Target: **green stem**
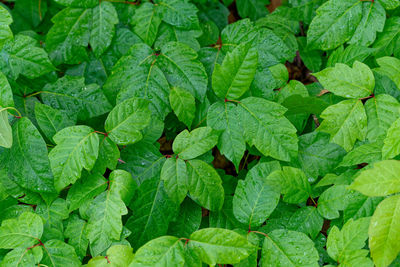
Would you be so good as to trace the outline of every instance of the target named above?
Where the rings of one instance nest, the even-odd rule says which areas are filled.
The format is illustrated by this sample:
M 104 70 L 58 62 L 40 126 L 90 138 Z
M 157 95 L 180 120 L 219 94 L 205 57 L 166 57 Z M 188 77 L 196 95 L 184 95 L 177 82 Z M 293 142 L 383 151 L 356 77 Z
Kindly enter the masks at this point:
M 0 114 L 2 111 L 9 110 L 13 110 L 17 112 L 18 114 L 19 115 L 15 117 L 21 118 L 22 116 L 21 114 L 16 108 L 12 107 L 7 107 L 5 108 L 0 109 Z M 14 114 L 11 115 L 15 116 Z

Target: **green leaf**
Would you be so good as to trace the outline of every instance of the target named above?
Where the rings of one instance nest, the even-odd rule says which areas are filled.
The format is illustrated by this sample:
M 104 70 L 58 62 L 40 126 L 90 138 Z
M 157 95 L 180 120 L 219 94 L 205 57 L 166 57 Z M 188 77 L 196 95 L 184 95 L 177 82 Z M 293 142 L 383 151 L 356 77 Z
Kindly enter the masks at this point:
M 371 95 L 375 86 L 375 81 L 374 76 L 372 72 L 368 66 L 360 62 L 355 61 L 352 68 L 346 65 L 347 64 L 338 63 L 333 67 L 327 68 L 320 72 L 314 74 L 318 79 L 324 87 L 324 88 L 337 95 L 348 98 L 363 98 Z
M 264 240 L 262 250 L 261 267 L 284 265 L 282 266 L 319 266 L 318 263 L 319 257 L 318 252 L 311 239 L 310 239 L 303 233 L 292 231 L 283 230 L 283 229 L 271 231 Z
M 51 163 L 47 155 L 48 151 L 47 150 L 46 144 L 39 132 L 29 119 L 25 117 L 18 120 L 12 127 L 13 137 L 13 144 L 10 151 L 8 165 L 9 171 L 8 173 L 11 180 L 12 180 L 22 187 L 37 192 L 54 192 L 55 190 L 54 185 L 55 181 L 50 167 Z
M 222 181 L 215 169 L 203 161 L 199 160 L 189 160 L 187 165 L 188 169 L 188 181 L 189 193 L 192 199 L 200 204 L 204 207 L 208 209 L 213 211 L 221 209 L 224 201 L 224 190 L 222 186 Z
M 41 92 L 41 97 L 43 100 L 44 104 L 48 105 L 56 109 L 61 109 L 67 112 L 70 118 L 75 118 L 76 115 L 81 120 L 85 120 L 102 115 L 110 111 L 112 107 L 106 98 L 101 88 L 95 84 L 85 85 L 85 81 L 83 77 L 75 77 L 66 75 L 52 84 L 47 84 Z
M 317 14 L 312 21 L 309 28 L 307 38 L 308 46 L 315 49 L 328 50 L 333 49 L 351 39 L 358 26 L 362 19 L 363 14 L 363 9 L 362 2 L 357 0 L 332 0 L 325 3 L 317 9 Z
M 237 9 L 241 18 L 245 18 L 248 17 L 252 19 L 252 20 L 256 20 L 263 17 L 268 14 L 268 9 L 267 11 L 266 6 L 271 1 L 267 0 L 238 0 L 236 4 L 237 5 Z
M 126 266 L 130 266 L 129 264 L 131 263 L 134 257 L 134 255 L 132 252 L 132 248 L 126 245 L 114 245 L 108 249 L 106 253 L 106 256 L 98 256 L 91 259 L 88 263 L 87 267 L 113 267 Z
M 284 99 L 282 104 L 286 109 L 287 107 L 286 115 L 305 114 L 312 114 L 319 115 L 329 106 L 326 102 L 319 98 L 313 97 L 304 97 L 298 94 L 293 94 L 295 95 L 291 95 Z
M 87 201 L 92 199 L 99 194 L 104 191 L 107 187 L 107 182 L 105 178 L 101 175 L 97 173 L 94 173 L 82 179 L 78 180 L 69 190 L 66 199 L 69 205 L 69 210 L 70 212 L 77 209 L 81 206 Z
M 367 132 L 367 119 L 364 107 L 360 100 L 345 100 L 329 107 L 320 115 L 324 120 L 318 128 L 317 131 L 325 132 L 330 134 L 330 141 L 339 145 L 349 152 L 353 147 L 357 139 L 361 141 L 365 139 Z
M 345 185 L 335 185 L 330 187 L 321 194 L 318 200 L 318 206 L 317 208 L 319 212 L 324 218 L 332 220 L 332 219 L 339 218 L 340 214 L 339 215 L 339 210 L 343 210 L 346 208 L 348 191 Z
M 193 29 L 189 30 L 178 28 L 171 25 L 165 23 L 161 23 L 156 40 L 154 44 L 155 47 L 161 47 L 165 44 L 172 42 L 177 42 L 188 46 L 196 51 L 200 50 L 200 44 L 198 39 L 202 34 L 201 29 L 197 26 Z
M 202 208 L 197 204 L 189 198 L 186 198 L 180 206 L 179 214 L 177 216 L 174 221 L 170 222 L 169 226 L 168 233 L 174 236 L 186 237 L 187 238 L 195 231 L 199 229 L 202 219 Z
M 33 213 L 29 212 L 23 212 L 16 220 L 16 218 L 5 220 L 2 223 L 0 229 L 0 248 L 5 249 L 12 249 L 21 247 L 26 248 L 38 244 L 41 237 L 43 233 L 43 223 L 41 217 Z
M 185 260 L 183 243 L 179 238 L 171 236 L 164 236 L 157 238 L 150 241 L 136 251 L 133 261 L 129 266 L 131 267 L 140 266 L 167 266 L 171 264 L 175 266 L 184 266 Z
M 210 265 L 221 264 L 235 264 L 248 257 L 251 253 L 255 251 L 255 247 L 247 240 L 247 238 L 237 233 L 230 230 L 214 228 L 209 228 L 205 229 L 202 229 L 195 232 L 190 236 L 190 240 L 188 244 L 189 248 L 195 252 L 200 258 L 204 262 Z
M 7 148 L 11 148 L 12 146 L 13 140 L 13 136 L 12 129 L 9 123 L 8 118 L 8 114 L 7 110 L 4 110 L 0 112 L 0 146 Z
M 399 3 L 398 0 L 382 0 L 380 1 L 381 3 L 384 7 L 384 8 L 389 10 L 394 9 L 400 5 L 400 1 Z
M 377 38 L 372 47 L 375 49 L 374 54 L 378 57 L 383 56 L 387 56 L 391 55 L 398 50 L 398 45 L 400 33 L 400 27 L 399 29 L 400 21 L 400 17 L 395 16 L 388 18 L 385 24 L 383 31 L 377 35 Z M 385 5 L 384 4 L 381 0 L 381 4 Z M 396 4 L 399 4 L 398 0 Z
M 2 90 L 0 92 L 0 107 L 12 107 L 14 106 L 13 93 L 10 85 L 8 81 L 6 76 L 0 71 L 0 88 L 2 88 Z
M 327 174 L 333 170 L 340 162 L 344 155 L 346 154 L 343 148 L 342 148 L 336 144 L 329 142 L 329 135 L 322 133 L 316 132 L 312 132 L 314 133 L 305 134 L 299 137 L 299 144 L 298 159 L 301 167 L 304 173 L 309 177 L 315 178 L 319 176 L 323 176 Z
M 134 31 L 144 42 L 150 46 L 152 46 L 157 36 L 158 30 L 162 20 L 159 11 L 155 5 L 151 3 L 145 2 L 135 11 L 135 15 L 132 22 L 134 25 Z
M 186 166 L 186 163 L 181 159 L 168 158 L 165 162 L 161 171 L 161 180 L 163 180 L 165 189 L 170 198 L 179 204 L 183 201 L 187 194 L 188 190 L 188 178 Z
M 388 76 L 397 86 L 399 89 L 400 85 L 400 79 L 399 75 L 400 71 L 400 60 L 396 58 L 392 57 L 383 57 L 377 59 L 377 62 L 380 67 L 375 69 L 378 73 Z
M 400 128 L 400 121 L 398 118 L 397 120 L 393 122 L 393 123 L 387 131 L 387 134 L 384 140 L 384 144 L 382 150 L 382 159 L 386 159 L 393 158 L 400 154 L 400 144 L 398 139 L 398 135 Z
M 279 170 L 280 168 L 279 163 L 275 162 L 269 163 L 261 163 L 252 168 L 248 173 L 245 180 L 239 180 L 235 192 L 233 199 L 233 214 L 238 221 L 254 228 L 260 226 L 266 220 L 276 207 L 280 198 L 280 185 L 275 183 L 274 180 L 270 179 L 268 175 L 275 170 Z
M 99 4 L 97 0 L 55 0 L 56 3 L 66 6 L 71 7 L 84 7 L 88 8 L 90 7 L 94 7 Z
M 233 213 L 233 197 L 229 195 L 225 195 L 224 202 L 222 209 L 218 211 L 210 211 L 209 222 L 209 227 L 218 228 L 224 228 L 233 230 L 236 229 L 245 229 L 249 227 L 246 225 L 241 224 L 235 217 Z
M 367 58 L 373 53 L 374 49 L 365 47 L 364 46 L 354 45 L 350 45 L 345 48 L 342 46 L 339 47 L 331 53 L 326 64 L 326 67 L 335 67 L 336 63 L 341 63 L 349 65 L 347 66 L 352 66 L 356 62 L 354 61 L 364 62 L 366 58 Z
M 363 171 L 357 177 L 353 183 L 350 187 L 350 189 L 356 190 L 367 196 L 386 196 L 391 194 L 400 192 L 400 175 L 398 175 L 400 169 L 400 165 L 398 161 L 392 160 L 386 160 L 375 163 L 373 167 L 369 169 Z
M 46 47 L 52 61 L 56 66 L 64 63 L 73 64 L 77 64 L 87 57 L 86 47 L 88 46 L 90 35 L 90 28 L 91 20 L 93 16 L 92 9 L 76 8 L 69 7 L 62 10 L 53 17 L 52 21 L 54 24 L 46 36 Z
M 89 241 L 86 236 L 87 222 L 81 219 L 77 215 L 73 215 L 68 219 L 68 223 L 67 225 L 64 233 L 66 238 L 68 238 L 68 244 L 74 247 L 77 255 L 82 259 L 86 256 L 87 249 L 89 244 Z
M 51 107 L 40 103 L 35 103 L 35 117 L 38 124 L 40 128 L 45 135 L 49 140 L 53 140 L 53 136 L 58 132 L 63 129 L 67 127 L 75 125 L 75 121 L 68 117 L 67 113 L 61 110 L 58 110 Z
M 45 50 L 40 47 L 34 39 L 28 36 L 19 34 L 15 36 L 14 42 L 10 42 L 6 43 L 1 53 L 4 60 L 0 62 L 0 64 L 3 73 L 17 79 L 21 75 L 31 79 L 36 78 L 55 70 Z
M 125 225 L 132 233 L 129 237 L 132 246 L 137 249 L 149 241 L 160 236 L 166 235 L 168 228 L 169 222 L 175 218 L 178 210 L 178 205 L 170 199 L 164 188 L 164 185 L 159 176 L 161 166 L 159 166 L 155 172 L 140 184 L 138 195 L 129 206 L 131 210 L 136 211 L 128 220 Z
M 2 6 L 0 6 L 0 51 L 6 41 L 10 39 L 12 39 L 13 35 L 11 30 L 9 27 L 9 26 L 13 21 L 11 14 L 9 13 L 7 9 Z
M 239 117 L 242 123 L 244 130 L 244 136 L 247 142 L 250 146 L 254 146 L 262 153 L 266 156 L 270 156 L 277 159 L 287 161 L 296 156 L 298 147 L 297 143 L 298 141 L 295 128 L 283 115 L 287 109 L 276 103 L 265 100 L 265 99 L 253 97 L 249 97 L 240 101 L 239 108 Z
M 104 174 L 105 173 L 107 168 L 111 170 L 115 170 L 117 166 L 118 160 L 120 157 L 120 152 L 118 146 L 109 138 L 104 138 L 100 141 L 99 150 L 99 154 L 95 164 L 92 170 L 92 172 L 98 172 L 102 174 Z
M 281 185 L 281 192 L 284 196 L 282 200 L 288 203 L 297 204 L 306 201 L 311 194 L 311 187 L 303 171 L 299 169 L 285 166 L 280 170 L 274 172 L 267 178 L 272 180 Z
M 41 260 L 43 256 L 43 251 L 41 247 L 35 247 L 29 250 L 25 248 L 17 248 L 7 253 L 0 263 L 0 267 L 14 266 L 18 267 L 27 266 L 37 266 Z
M 348 42 L 350 44 L 357 44 L 367 46 L 371 45 L 375 41 L 377 32 L 382 32 L 385 24 L 386 18 L 386 13 L 382 5 L 378 2 L 367 2 L 362 4 L 362 18 L 352 37 Z
M 70 184 L 75 182 L 81 175 L 81 172 L 83 168 L 89 171 L 93 168 L 98 155 L 99 145 L 99 137 L 91 127 L 81 125 L 79 126 L 74 126 L 65 128 L 57 133 L 53 138 L 57 146 L 50 151 L 49 156 L 52 171 L 54 175 L 54 183 L 57 190 L 59 191 Z
M 366 102 L 364 106 L 367 114 L 368 124 L 367 139 L 373 141 L 384 138 L 389 128 L 392 124 L 400 115 L 400 104 L 396 99 L 389 95 L 382 94 L 374 97 L 370 99 Z
M 123 170 L 113 170 L 109 176 L 109 189 L 111 194 L 115 194 L 119 196 L 125 203 L 127 205 L 130 203 L 138 186 L 136 181 L 132 179 L 132 175 L 128 172 Z
M 24 22 L 25 22 L 29 25 L 35 28 L 36 27 L 41 23 L 46 15 L 47 10 L 48 8 L 47 3 L 46 1 L 42 2 L 40 1 L 42 0 L 23 0 L 15 3 L 14 10 L 14 14 L 16 13 L 21 16 L 23 17 Z M 16 16 L 16 21 L 17 21 L 21 18 L 18 16 Z
M 315 207 L 310 206 L 306 206 L 297 210 L 290 218 L 288 224 L 288 229 L 291 230 L 307 234 L 314 240 L 322 229 L 324 220 Z
M 119 241 L 122 231 L 122 215 L 126 215 L 128 212 L 126 207 L 120 196 L 114 193 L 110 190 L 102 193 L 94 199 L 90 206 L 89 215 L 89 219 L 87 227 L 87 237 L 90 242 L 90 249 L 94 257 L 98 255 L 110 247 L 113 241 Z
M 174 87 L 180 87 L 190 92 L 197 100 L 203 100 L 206 92 L 208 79 L 203 65 L 197 59 L 198 55 L 193 49 L 181 43 L 175 42 L 169 42 L 161 47 L 161 53 L 157 59 L 156 65 L 163 71 L 169 83 Z M 170 0 L 175 1 L 177 0 Z
M 366 163 L 370 164 L 380 160 L 382 159 L 382 145 L 384 145 L 380 142 L 377 142 L 373 143 L 369 143 L 361 145 L 355 148 L 344 156 L 342 161 L 339 166 L 345 166 L 347 167 L 357 165 L 362 163 Z
M 218 140 L 218 133 L 209 127 L 200 127 L 190 132 L 187 130 L 182 131 L 174 140 L 172 148 L 174 153 L 178 154 L 179 158 L 186 160 L 194 159 L 205 153 L 211 149 L 217 144 Z
M 179 87 L 171 88 L 169 99 L 172 109 L 180 121 L 190 128 L 194 119 L 196 110 L 195 99 L 192 94 L 185 90 Z
M 143 138 L 142 132 L 141 131 L 149 125 L 151 113 L 149 109 L 149 103 L 147 100 L 136 98 L 131 98 L 117 105 L 109 114 L 106 120 L 105 124 L 105 128 L 108 133 L 110 138 L 117 144 L 122 145 L 132 144 L 137 142 Z
M 157 0 L 161 9 L 162 9 L 163 14 L 162 18 L 166 23 L 170 24 L 179 28 L 189 29 L 198 24 L 197 11 L 196 6 L 192 4 L 185 1 L 175 0 Z
M 327 243 L 327 251 L 330 257 L 339 263 L 344 262 L 347 258 L 352 257 L 357 250 L 361 250 L 365 245 L 365 242 L 368 238 L 368 228 L 370 224 L 370 218 L 366 217 L 353 221 L 353 219 L 348 220 L 343 226 L 341 230 L 336 226 L 333 226 L 330 231 L 328 236 Z
M 50 267 L 65 266 L 78 267 L 82 265 L 73 247 L 59 240 L 48 240 L 44 245 L 45 251 L 42 263 Z
M 214 129 L 219 131 L 223 131 L 221 134 L 217 145 L 221 153 L 229 159 L 234 164 L 237 171 L 238 171 L 240 162 L 243 156 L 246 149 L 246 144 L 243 135 L 243 131 L 242 124 L 237 121 L 238 115 L 238 108 L 235 104 L 228 102 L 223 103 L 221 102 L 217 102 L 209 107 L 207 114 L 207 125 Z
M 119 22 L 117 13 L 112 3 L 108 2 L 99 2 L 97 6 L 93 8 L 92 15 L 92 22 L 90 36 L 90 44 L 93 50 L 94 54 L 99 58 L 110 45 L 115 33 L 115 25 Z
M 378 205 L 371 219 L 369 230 L 369 245 L 371 252 L 372 259 L 377 267 L 381 267 L 388 266 L 396 258 L 400 251 L 400 245 L 398 241 L 400 237 L 400 220 L 399 216 L 400 202 L 400 196 L 396 195 L 385 199 Z
M 234 50 L 226 55 L 221 65 L 217 64 L 215 65 L 212 77 L 212 87 L 217 96 L 224 99 L 238 99 L 248 90 L 254 78 L 258 62 L 258 54 L 256 49 L 251 47 L 250 43 L 237 46 Z

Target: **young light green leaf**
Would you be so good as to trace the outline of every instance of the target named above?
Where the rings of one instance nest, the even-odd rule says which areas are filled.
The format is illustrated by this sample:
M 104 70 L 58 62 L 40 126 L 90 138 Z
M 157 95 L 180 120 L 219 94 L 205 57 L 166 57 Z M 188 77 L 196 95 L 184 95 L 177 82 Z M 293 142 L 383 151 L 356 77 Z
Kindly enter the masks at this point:
M 179 87 L 173 87 L 170 92 L 169 99 L 172 109 L 180 121 L 190 128 L 192 124 L 195 114 L 196 108 L 195 99 L 192 94 L 185 90 Z
M 346 151 L 350 151 L 353 147 L 357 139 L 361 141 L 365 139 L 367 132 L 367 119 L 364 107 L 360 100 L 345 100 L 329 107 L 320 115 L 324 120 L 318 128 L 317 131 L 325 132 L 331 134 L 330 140 L 344 148 Z
M 165 162 L 161 171 L 161 180 L 163 180 L 165 189 L 170 198 L 179 204 L 183 201 L 186 196 L 188 192 L 188 176 L 186 167 L 186 163 L 181 159 L 169 158 Z
M 13 139 L 12 129 L 9 123 L 8 118 L 8 114 L 7 110 L 2 110 L 0 113 L 0 146 L 7 148 L 11 148 L 12 147 Z
M 0 7 L 0 51 L 6 41 L 12 39 L 13 35 L 13 34 L 9 26 L 13 21 L 13 20 L 11 15 L 5 7 L 1 6 Z
M 276 103 L 265 100 L 265 99 L 253 97 L 248 97 L 240 102 L 239 107 L 239 117 L 243 126 L 245 139 L 250 146 L 254 146 L 262 153 L 266 156 L 270 156 L 277 159 L 287 161 L 296 156 L 298 147 L 298 141 L 295 128 L 283 115 L 287 109 Z
M 215 228 L 208 228 L 206 229 L 202 229 L 195 232 L 190 236 L 190 240 L 188 244 L 189 248 L 199 255 L 200 259 L 204 262 L 210 265 L 221 264 L 234 264 L 239 262 L 246 258 L 255 251 L 255 247 L 247 239 L 247 238 L 231 230 Z
M 113 170 L 109 176 L 109 189 L 111 194 L 115 194 L 119 196 L 124 202 L 127 206 L 130 203 L 138 186 L 136 180 L 132 179 L 132 175 L 128 172 L 123 170 Z
M 20 247 L 26 248 L 34 245 L 39 243 L 39 241 L 43 233 L 43 222 L 39 215 L 29 212 L 24 212 L 17 218 L 9 219 L 2 222 L 0 229 L 0 248 L 5 249 L 12 249 Z
M 233 199 L 233 214 L 238 221 L 247 225 L 252 228 L 260 226 L 268 217 L 276 207 L 279 201 L 281 188 L 279 184 L 276 184 L 274 180 L 270 179 L 268 175 L 275 170 L 279 170 L 280 168 L 279 163 L 275 162 L 269 163 L 261 163 L 252 168 L 248 173 L 245 180 L 239 180 Z
M 13 138 L 13 144 L 10 151 L 8 163 L 9 171 L 8 173 L 11 180 L 12 180 L 22 187 L 33 191 L 34 192 L 55 192 L 55 178 L 50 168 L 51 161 L 47 155 L 48 151 L 45 142 L 37 129 L 27 117 L 22 117 L 12 126 Z
M 336 226 L 333 226 L 328 236 L 327 243 L 327 251 L 330 257 L 336 261 L 340 263 L 344 262 L 347 259 L 352 257 L 357 250 L 361 250 L 365 245 L 365 241 L 367 240 L 368 236 L 368 228 L 370 224 L 370 220 L 369 216 L 364 218 L 361 218 L 355 221 L 352 219 L 348 220 L 343 226 L 341 230 Z
M 374 89 L 375 85 L 375 81 L 374 76 L 372 72 L 368 66 L 360 62 L 355 61 L 352 68 L 345 64 L 338 63 L 333 67 L 327 68 L 320 72 L 314 74 L 325 88 L 329 91 L 337 95 L 348 98 L 362 98 L 371 95 Z
M 151 113 L 149 109 L 149 101 L 143 99 L 135 98 L 131 98 L 119 104 L 110 112 L 106 120 L 105 124 L 105 128 L 108 133 L 110 138 L 117 144 L 122 145 L 132 144 L 140 141 L 143 137 L 141 130 L 145 128 L 149 125 Z
M 326 67 L 335 67 L 336 63 L 341 63 L 349 65 L 347 66 L 352 66 L 356 62 L 354 61 L 364 62 L 366 58 L 367 58 L 373 53 L 374 49 L 365 47 L 364 46 L 354 45 L 350 45 L 345 48 L 342 46 L 339 47 L 331 53 L 326 64 Z
M 111 267 L 130 266 L 130 263 L 133 261 L 134 255 L 132 251 L 133 249 L 127 245 L 114 245 L 108 249 L 106 253 L 106 256 L 98 256 L 93 258 L 88 262 L 87 267 Z
M 365 195 L 370 196 L 386 196 L 391 194 L 400 192 L 400 162 L 393 160 L 386 160 L 375 163 L 373 167 L 369 169 L 362 171 L 349 188 L 360 192 Z
M 34 266 L 39 265 L 40 261 L 41 261 L 43 256 L 43 252 L 42 248 L 38 246 L 28 250 L 29 249 L 21 247 L 13 250 L 12 250 L 6 254 L 0 263 L 0 267 L 14 266 L 18 267 L 29 266 Z
M 135 256 L 132 262 L 129 266 L 132 267 L 141 266 L 145 267 L 146 266 L 166 266 L 170 265 L 179 266 L 183 267 L 185 263 L 185 259 L 183 243 L 179 238 L 171 236 L 164 236 L 157 238 L 150 241 L 136 251 Z
M 216 170 L 212 167 L 203 161 L 194 159 L 187 162 L 188 172 L 188 181 L 189 193 L 192 199 L 200 204 L 201 206 L 213 211 L 220 210 L 222 207 L 224 200 L 224 190 L 222 186 L 222 181 Z
M 379 142 L 363 144 L 357 147 L 348 153 L 344 156 L 342 161 L 339 166 L 343 166 L 347 167 L 357 165 L 362 163 L 366 163 L 370 164 L 380 160 L 382 159 L 382 145 L 383 145 L 381 141 L 377 141 Z
M 92 15 L 92 20 L 90 36 L 90 44 L 93 50 L 94 54 L 99 58 L 110 45 L 112 40 L 115 33 L 115 25 L 119 22 L 117 13 L 112 3 L 104 1 L 105 2 L 100 2 L 97 6 L 93 8 Z
M 223 99 L 238 99 L 248 90 L 254 78 L 258 62 L 258 54 L 256 49 L 251 47 L 251 43 L 245 43 L 238 46 L 226 55 L 221 65 L 217 64 L 215 65 L 212 77 L 212 87 L 217 96 Z
M 282 200 L 288 203 L 297 204 L 306 201 L 311 194 L 311 187 L 303 171 L 299 169 L 285 166 L 280 170 L 274 172 L 267 178 L 272 180 L 281 185 L 281 192 L 284 196 Z
M 102 193 L 94 199 L 90 206 L 89 215 L 89 219 L 87 227 L 87 237 L 90 242 L 90 247 L 93 257 L 98 255 L 110 247 L 113 241 L 119 241 L 122 231 L 122 215 L 126 215 L 128 211 L 124 203 L 118 194 L 112 192 L 108 190 Z
M 261 267 L 267 267 L 278 266 L 278 265 L 294 267 L 297 266 L 319 266 L 318 263 L 319 257 L 318 252 L 314 245 L 313 241 L 310 239 L 303 233 L 292 231 L 283 230 L 282 229 L 271 231 L 264 240 L 262 250 Z
M 396 258 L 400 251 L 400 245 L 398 241 L 400 237 L 400 195 L 396 195 L 385 199 L 378 205 L 371 219 L 370 226 L 368 231 L 369 237 L 369 247 L 371 251 L 371 255 L 374 262 L 377 267 L 382 267 L 389 266 L 394 259 Z
M 49 156 L 52 171 L 54 175 L 54 183 L 57 190 L 59 191 L 68 185 L 75 182 L 81 175 L 81 172 L 83 168 L 89 171 L 92 169 L 97 159 L 99 147 L 99 138 L 92 128 L 83 125 L 79 126 L 74 126 L 65 128 L 57 133 L 53 138 L 57 146 L 50 151 Z
M 182 131 L 174 140 L 172 148 L 174 153 L 178 154 L 179 158 L 186 160 L 193 159 L 205 153 L 211 149 L 217 144 L 218 140 L 218 133 L 209 127 L 200 127 L 190 132 L 187 130 Z

